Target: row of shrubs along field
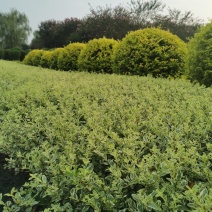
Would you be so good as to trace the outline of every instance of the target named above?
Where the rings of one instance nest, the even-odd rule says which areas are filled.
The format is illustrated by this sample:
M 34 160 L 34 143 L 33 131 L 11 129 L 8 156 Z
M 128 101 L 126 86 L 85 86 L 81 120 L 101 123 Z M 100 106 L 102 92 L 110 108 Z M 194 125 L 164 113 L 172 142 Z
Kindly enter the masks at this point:
M 6 201 L 3 194 L 1 203 L 4 212 L 13 211 L 31 211 L 58 212 L 72 211 L 76 212 L 109 211 L 202 211 L 212 211 L 212 205 L 212 108 L 212 89 L 190 83 L 179 79 L 171 80 L 159 78 L 117 75 L 113 74 L 109 75 L 81 72 L 61 72 L 0 60 L 0 153 L 7 154 L 7 168 L 12 168 L 19 172 L 26 172 L 30 173 L 30 178 L 20 189 L 14 188 L 9 195 L 10 200 Z
M 12 61 L 23 61 L 23 60 L 30 50 L 26 50 L 19 48 L 12 48 L 10 49 L 0 49 L 0 59 Z
M 184 70 L 187 51 L 186 44 L 176 36 L 167 31 L 156 28 L 147 28 L 149 29 L 140 30 L 129 33 L 121 42 L 116 41 L 112 39 L 103 38 L 90 40 L 87 44 L 77 43 L 70 44 L 66 47 L 57 49 L 53 51 L 41 50 L 35 50 L 29 53 L 24 60 L 25 64 L 68 71 L 69 70 L 76 70 L 100 73 L 119 73 L 136 74 L 142 76 L 149 74 L 156 76 L 178 76 L 182 74 Z
M 211 22 L 199 30 L 193 39 L 192 38 L 187 46 L 180 38 L 167 31 L 162 30 L 158 28 L 148 28 L 131 32 L 126 35 L 127 36 L 120 41 L 116 41 L 113 39 L 102 38 L 98 39 L 93 39 L 86 44 L 78 43 L 72 43 L 67 46 L 49 51 L 45 50 L 33 50 L 26 56 L 23 62 L 28 65 L 39 66 L 52 69 L 68 71 L 71 70 L 75 70 L 102 73 L 115 73 L 122 74 L 146 76 L 150 74 L 154 77 L 172 77 L 177 78 L 183 75 L 190 80 L 204 84 L 207 86 L 212 86 L 212 57 L 210 49 L 211 45 L 212 26 L 212 22 Z

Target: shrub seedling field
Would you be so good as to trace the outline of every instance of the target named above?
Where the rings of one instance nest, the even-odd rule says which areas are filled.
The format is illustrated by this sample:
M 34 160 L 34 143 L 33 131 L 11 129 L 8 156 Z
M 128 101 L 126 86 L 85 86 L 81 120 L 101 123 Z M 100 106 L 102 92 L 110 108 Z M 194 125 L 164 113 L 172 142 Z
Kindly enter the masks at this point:
M 96 74 L 81 72 L 62 72 L 27 66 L 12 62 L 0 61 L 0 153 L 8 155 L 7 167 L 14 169 L 18 172 L 29 171 L 30 179 L 19 189 L 13 188 L 10 194 L 11 201 L 6 203 L 0 202 L 4 207 L 3 211 L 97 211 L 212 211 L 212 203 L 212 89 L 203 87 L 181 80 L 155 79 L 148 77 L 110 75 Z

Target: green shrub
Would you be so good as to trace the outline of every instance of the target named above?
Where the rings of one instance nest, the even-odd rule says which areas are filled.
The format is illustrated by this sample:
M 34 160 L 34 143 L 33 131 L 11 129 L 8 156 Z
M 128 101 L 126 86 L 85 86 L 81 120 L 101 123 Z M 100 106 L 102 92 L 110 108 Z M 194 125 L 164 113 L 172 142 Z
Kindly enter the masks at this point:
M 185 66 L 185 62 L 187 51 L 186 44 L 176 36 L 167 31 L 162 30 L 158 28 L 149 28 L 145 29 L 131 32 L 121 41 L 115 50 L 113 59 L 114 61 L 113 68 L 115 73 L 121 73 L 144 76 L 150 74 L 155 77 L 161 76 L 164 77 L 168 77 L 170 76 L 175 77 L 181 75 L 184 71 Z
M 13 47 L 9 49 L 12 50 L 19 50 L 19 51 L 23 49 L 19 47 Z
M 41 58 L 43 54 L 45 51 L 46 50 L 33 50 L 29 52 L 25 57 L 23 61 L 24 64 L 29 65 L 36 66 L 40 66 L 40 64 Z
M 81 52 L 80 57 L 79 55 L 78 65 L 79 69 L 83 71 L 93 72 L 102 73 L 102 72 L 107 73 L 112 73 L 112 56 L 114 48 L 117 44 L 118 42 L 113 39 L 101 38 L 99 39 L 94 39 L 88 42 L 85 47 Z
M 63 48 L 56 48 L 56 50 L 55 48 L 49 56 L 49 60 L 50 66 L 51 69 L 58 70 L 58 57 L 61 51 L 63 51 Z
M 211 111 L 212 93 L 212 88 L 192 84 L 183 80 L 169 80 L 160 78 L 156 79 L 149 77 L 92 74 L 84 72 L 53 72 L 47 69 L 41 70 L 36 67 L 28 67 L 23 65 L 0 60 L 0 153 L 7 154 L 7 166 L 22 172 L 26 169 L 30 174 L 30 178 L 21 189 L 16 188 L 11 191 L 10 202 L 4 205 L 4 212 L 9 211 L 25 212 L 32 211 L 78 212 L 82 211 L 135 212 L 149 211 L 176 212 L 186 211 L 207 212 L 212 211 L 212 142 L 212 115 Z M 0 193 L 0 205 L 2 204 Z
M 35 50 L 31 50 L 33 51 L 28 52 L 28 55 L 27 53 L 22 62 L 27 65 L 33 65 L 32 62 L 32 58 Z
M 50 68 L 51 64 L 50 63 L 51 61 L 50 60 L 52 52 L 53 51 L 45 51 L 42 56 L 41 58 L 40 65 L 44 68 Z
M 194 38 L 189 41 L 188 46 L 188 50 L 187 71 L 187 75 L 190 80 L 195 82 L 199 82 L 200 84 L 204 84 L 207 86 L 211 86 L 212 84 L 212 19 L 211 22 L 200 28 L 198 32 L 195 34 Z
M 0 49 L 0 59 L 3 59 L 4 57 L 4 50 L 2 49 Z
M 71 70 L 77 70 L 78 68 L 78 59 L 81 51 L 85 46 L 85 44 L 79 43 L 71 43 L 63 49 L 60 53 L 58 57 L 58 69 L 66 71 Z
M 10 50 L 10 60 L 19 60 L 20 61 L 21 54 L 21 50 Z
M 4 60 L 11 60 L 9 59 L 10 57 L 10 50 L 8 49 L 4 49 Z
M 4 52 L 4 59 L 7 60 L 13 61 L 14 60 L 20 60 L 20 56 L 21 56 L 20 50 L 16 49 L 5 49 Z
M 20 61 L 23 61 L 28 52 L 27 50 L 20 50 Z

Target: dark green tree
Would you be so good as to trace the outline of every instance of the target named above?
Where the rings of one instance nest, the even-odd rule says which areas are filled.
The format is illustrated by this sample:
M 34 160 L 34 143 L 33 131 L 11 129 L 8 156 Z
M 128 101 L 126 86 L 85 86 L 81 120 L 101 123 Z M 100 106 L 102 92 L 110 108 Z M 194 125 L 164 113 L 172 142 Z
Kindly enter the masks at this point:
M 162 1 L 158 0 L 132 0 L 125 6 L 121 5 L 114 7 L 109 6 L 103 7 L 98 7 L 95 9 L 90 6 L 90 13 L 83 19 L 83 23 L 78 29 L 79 33 L 84 41 L 88 41 L 95 38 L 100 38 L 104 36 L 110 38 L 121 39 L 130 31 L 147 28 L 148 27 L 160 27 L 161 29 L 168 30 L 179 37 L 184 41 L 188 41 L 187 38 L 192 37 L 196 31 L 202 23 L 200 19 L 195 18 L 193 14 L 189 11 L 184 13 L 178 10 L 174 9 L 166 8 L 166 5 Z
M 80 24 L 81 24 L 81 20 L 80 20 L 76 18 L 72 18 L 68 19 L 68 18 L 62 21 L 50 20 L 49 20 L 41 22 L 39 26 L 37 31 L 34 33 L 34 37 L 31 44 L 31 48 L 53 48 L 62 47 L 70 43 L 71 42 L 75 42 L 79 40 L 78 36 L 76 34 L 77 29 Z
M 183 12 L 174 8 L 174 9 L 169 8 L 167 9 L 166 10 L 166 6 L 162 1 L 158 0 L 131 0 L 128 4 L 128 9 L 130 10 L 133 21 L 136 22 L 139 27 L 139 28 L 154 27 L 160 27 L 161 29 L 168 30 L 179 37 L 184 41 L 188 41 L 188 38 L 193 37 L 197 29 L 202 25 L 202 21 L 194 16 L 190 11 Z
M 133 22 L 130 13 L 127 9 L 120 5 L 113 8 L 112 7 L 107 5 L 106 7 L 100 7 L 100 6 L 95 9 L 91 7 L 90 8 L 90 12 L 83 20 L 83 22 L 78 29 L 78 33 L 80 34 L 83 41 L 87 42 L 95 38 L 100 38 L 104 37 L 116 39 L 122 39 L 126 34 L 129 31 L 135 30 L 137 28 L 135 24 Z
M 120 40 L 130 31 L 142 29 L 149 27 L 160 27 L 161 29 L 168 30 L 182 39 L 187 42 L 187 38 L 192 37 L 201 24 L 200 20 L 195 18 L 191 12 L 186 12 L 184 13 L 175 9 L 166 9 L 166 5 L 160 0 L 132 0 L 126 5 L 119 5 L 115 7 L 107 6 L 94 8 L 90 6 L 90 12 L 82 19 L 70 18 L 63 21 L 48 20 L 40 23 L 39 28 L 34 35 L 31 45 L 31 48 L 56 48 L 65 46 L 72 42 L 87 42 L 96 38 L 96 39 L 104 37 Z
M 175 9 L 170 9 L 169 7 L 168 11 L 168 15 L 159 15 L 155 17 L 154 24 L 152 25 L 157 26 L 158 26 L 165 30 L 168 30 L 179 37 L 186 42 L 188 42 L 188 39 L 194 36 L 194 35 L 197 30 L 202 24 L 202 20 L 201 20 L 197 18 L 189 11 L 183 12 L 179 10 Z

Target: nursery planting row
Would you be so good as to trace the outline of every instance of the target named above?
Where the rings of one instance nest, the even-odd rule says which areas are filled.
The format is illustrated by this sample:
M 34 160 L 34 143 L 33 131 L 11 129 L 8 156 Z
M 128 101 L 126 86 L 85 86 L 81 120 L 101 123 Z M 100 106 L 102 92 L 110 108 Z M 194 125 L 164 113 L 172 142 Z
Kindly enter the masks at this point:
M 145 76 L 149 74 L 155 77 L 178 77 L 185 73 L 185 62 L 187 54 L 187 48 L 185 43 L 176 36 L 167 31 L 162 30 L 158 28 L 149 28 L 141 30 L 135 31 L 128 33 L 122 41 L 117 41 L 113 39 L 102 38 L 98 39 L 93 39 L 86 44 L 78 43 L 72 43 L 65 47 L 52 50 L 34 50 L 26 56 L 23 62 L 28 65 L 39 66 L 46 68 L 56 69 L 67 71 L 73 71 L 73 70 L 93 72 L 98 73 L 113 73 Z
M 61 72 L 4 61 L 0 61 L 0 152 L 7 155 L 7 167 L 18 172 L 28 172 L 30 176 L 29 180 L 19 189 L 14 188 L 9 195 L 10 201 L 0 201 L 3 206 L 3 211 L 80 211 L 133 211 L 212 211 L 212 205 L 212 131 L 212 110 L 211 105 L 212 99 L 212 89 L 203 87 L 181 80 L 155 79 L 151 77 L 145 77 L 97 74 L 84 72 Z

